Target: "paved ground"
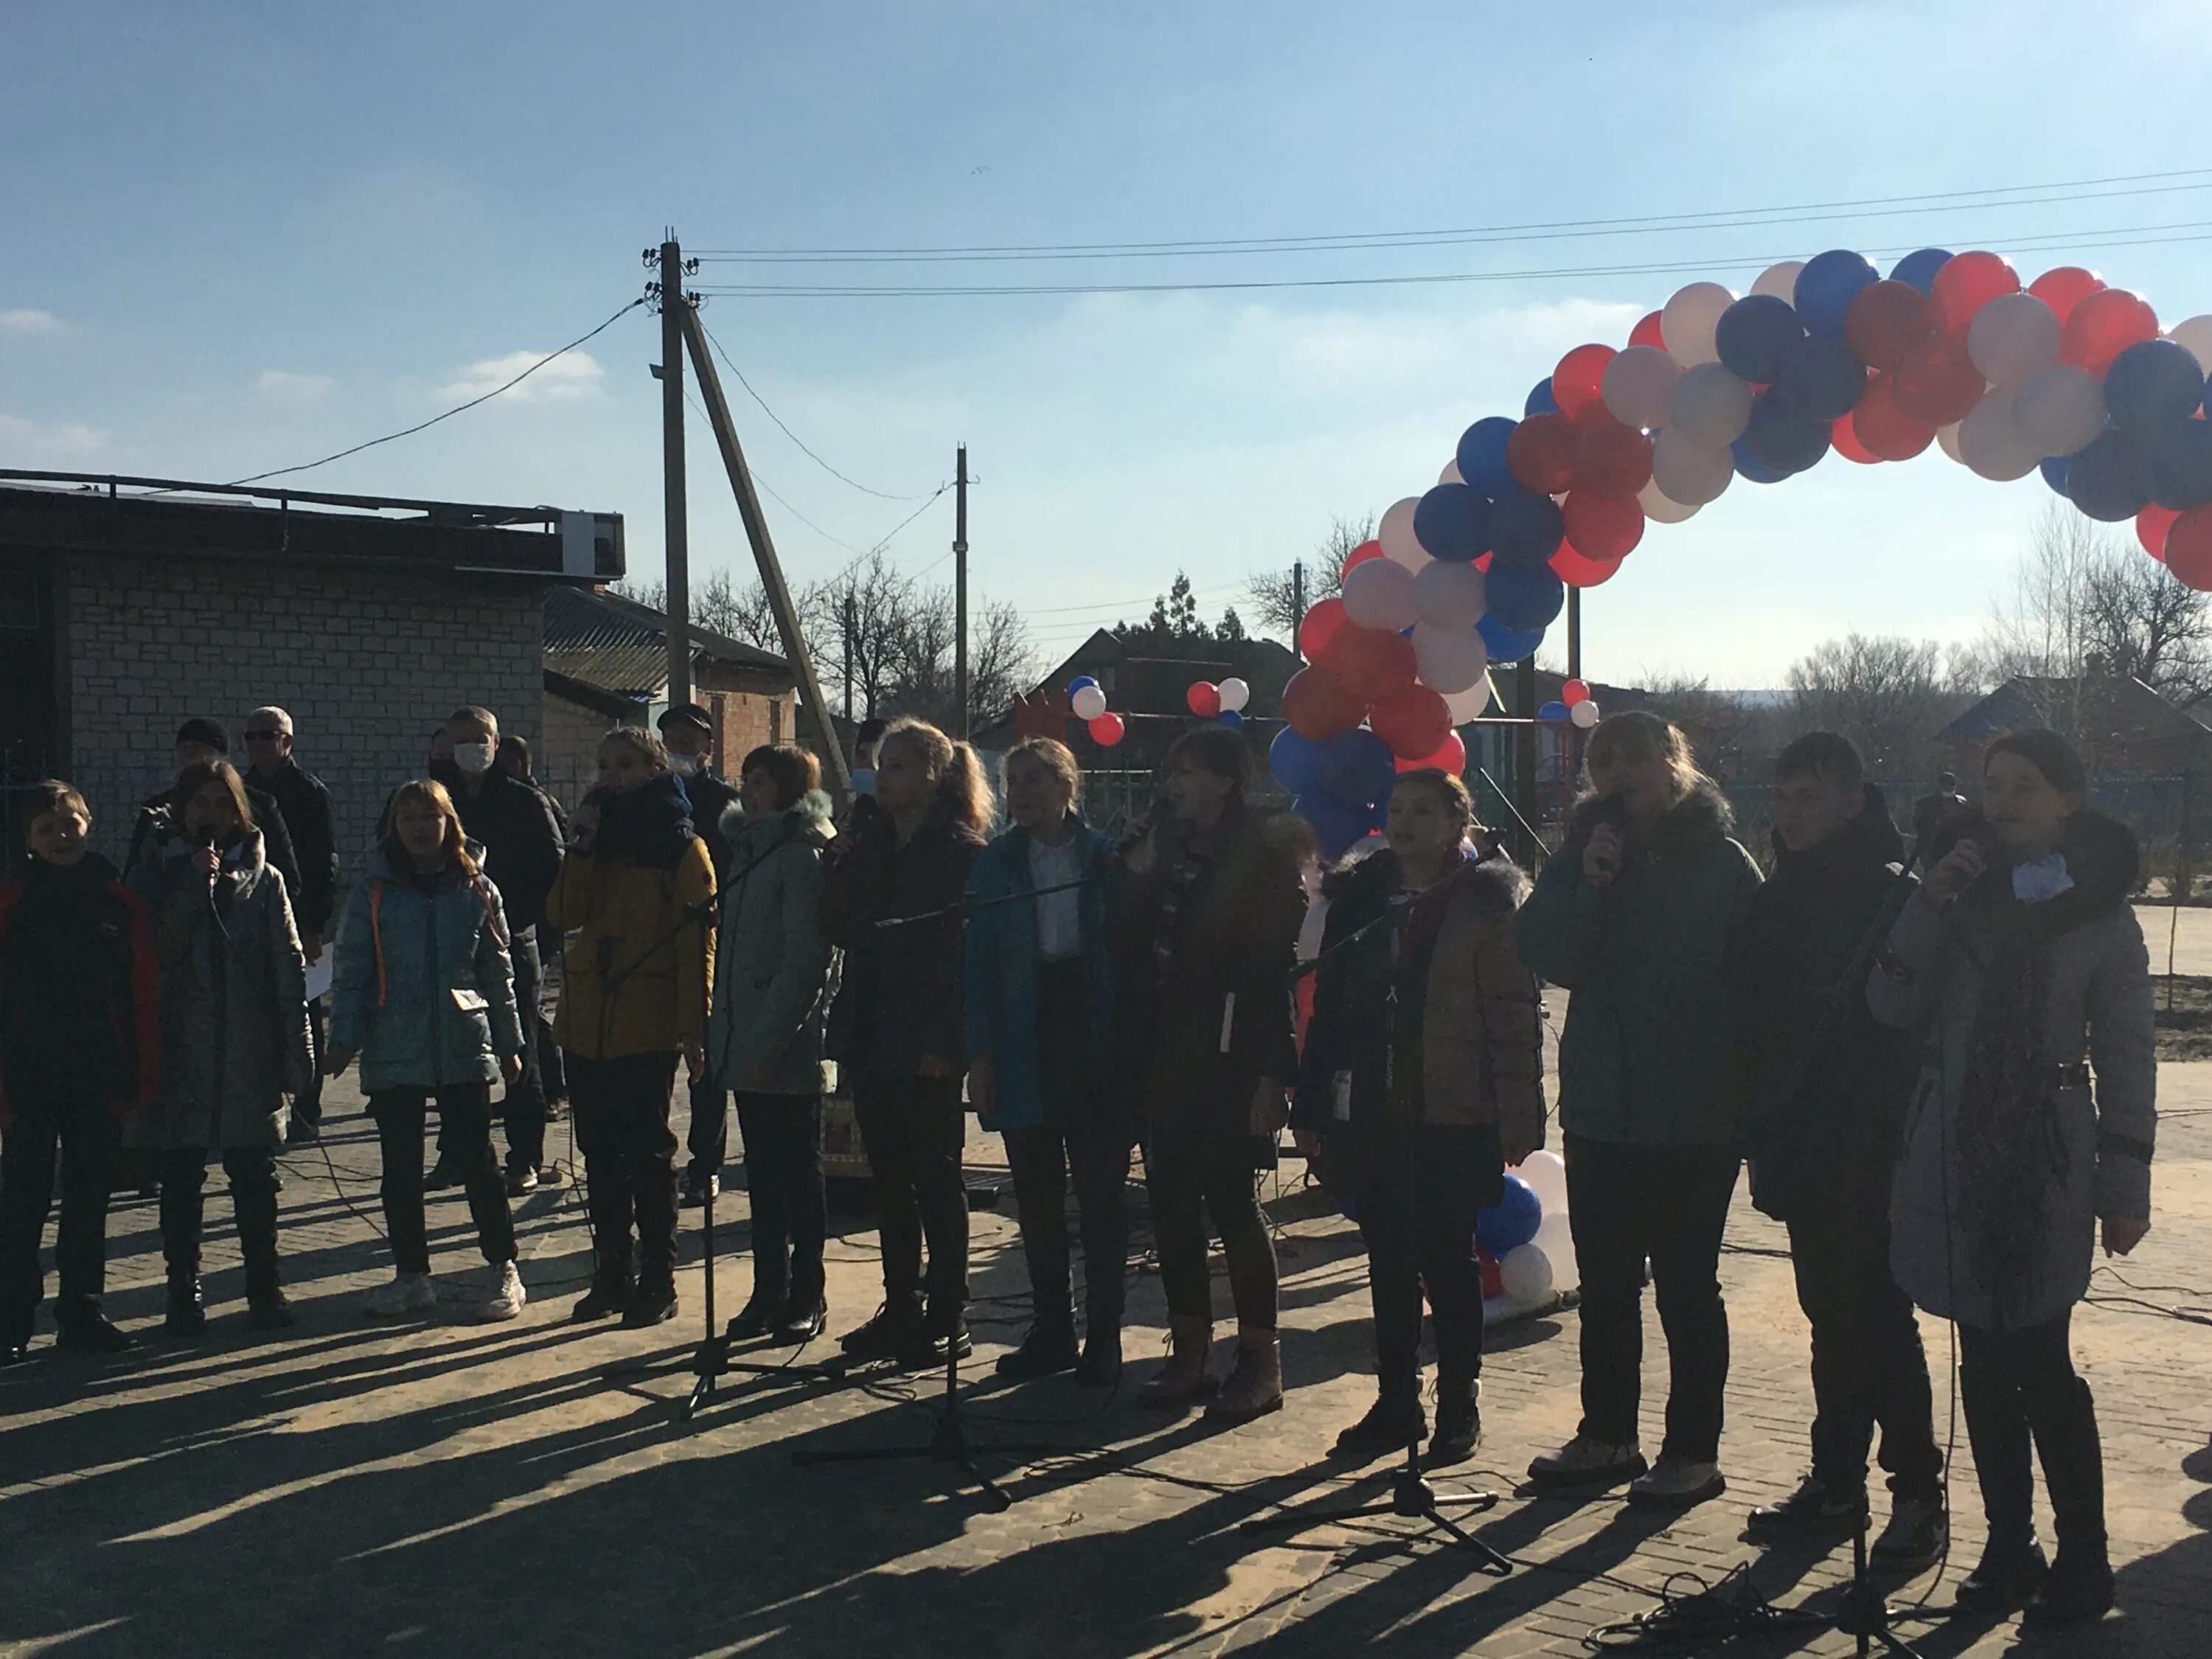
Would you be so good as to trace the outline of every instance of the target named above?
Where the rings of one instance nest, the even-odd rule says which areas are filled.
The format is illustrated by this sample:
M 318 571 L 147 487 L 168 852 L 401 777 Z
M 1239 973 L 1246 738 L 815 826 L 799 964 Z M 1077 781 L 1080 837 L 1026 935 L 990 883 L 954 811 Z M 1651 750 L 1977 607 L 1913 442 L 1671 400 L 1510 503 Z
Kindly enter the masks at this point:
M 337 1090 L 330 1152 L 288 1158 L 284 1242 L 302 1324 L 281 1340 L 245 1330 L 234 1235 L 218 1224 L 210 1249 L 216 1317 L 203 1346 L 149 1345 L 110 1365 L 55 1357 L 0 1382 L 0 1654 L 469 1653 L 1050 1655 L 1576 1653 L 1592 1628 L 1643 1612 L 1670 1574 L 1716 1577 L 1741 1562 L 1776 1602 L 1831 1606 L 1849 1551 L 1757 1553 L 1739 1538 L 1743 1511 L 1792 1484 L 1808 1413 L 1804 1338 L 1777 1230 L 1740 1204 L 1725 1265 L 1735 1330 L 1724 1499 L 1669 1522 L 1623 1506 L 1533 1498 L 1517 1479 L 1531 1451 L 1565 1437 L 1576 1418 L 1574 1316 L 1535 1321 L 1501 1334 L 1491 1361 L 1480 1470 L 1442 1483 L 1504 1493 L 1479 1534 L 1526 1565 L 1497 1581 L 1393 1521 L 1262 1542 L 1237 1526 L 1281 1504 L 1382 1490 L 1382 1470 L 1352 1480 L 1323 1454 L 1370 1391 L 1363 1267 L 1349 1228 L 1303 1193 L 1280 1197 L 1290 1407 L 1237 1431 L 1147 1418 L 1123 1394 L 1108 1401 L 1064 1382 L 975 1391 L 968 1423 L 981 1442 L 1047 1437 L 1072 1449 L 1045 1458 L 985 1455 L 1015 1503 L 993 1515 L 935 1464 L 795 1468 L 792 1451 L 915 1443 L 928 1436 L 927 1382 L 836 1389 L 790 1376 L 732 1386 L 693 1424 L 678 1418 L 702 1310 L 696 1212 L 688 1212 L 682 1322 L 638 1334 L 565 1322 L 586 1269 L 585 1236 L 571 1197 L 543 1194 L 524 1205 L 525 1276 L 537 1299 L 520 1324 L 482 1328 L 460 1318 L 476 1276 L 465 1205 L 442 1194 L 431 1218 L 453 1304 L 437 1320 L 397 1328 L 365 1324 L 358 1297 L 389 1270 L 373 1227 L 375 1151 L 349 1089 Z M 2106 1429 L 2123 1615 L 2077 1639 L 2023 1643 L 2032 1652 L 2168 1656 L 2212 1652 L 2212 1330 L 2151 1310 L 2212 1306 L 2212 1064 L 2166 1067 L 2157 1228 L 2144 1248 L 2076 1324 Z M 158 1264 L 151 1204 L 128 1201 L 113 1218 L 113 1311 L 136 1325 L 158 1316 Z M 833 1250 L 833 1328 L 845 1329 L 874 1305 L 874 1261 L 865 1224 L 848 1218 Z M 983 1297 L 1018 1297 L 1024 1282 L 1010 1215 L 978 1212 L 975 1279 Z M 1901 1588 L 1904 1600 L 1941 1608 L 1979 1546 L 1964 1433 L 1956 1446 L 1960 1533 L 1948 1570 Z M 2013 1627 L 1915 1622 L 1930 1656 L 2008 1652 Z M 1133 1351 L 1158 1351 L 1164 1310 L 1150 1275 L 1134 1294 Z M 1014 1304 L 984 1304 L 981 1360 L 1018 1334 Z M 1730 1651 L 1843 1653 L 1845 1638 L 1794 1634 Z M 726 1260 L 718 1279 L 726 1317 L 745 1291 L 744 1266 Z M 1646 1401 L 1656 1402 L 1664 1347 L 1654 1340 Z M 723 1210 L 742 1244 L 742 1196 Z

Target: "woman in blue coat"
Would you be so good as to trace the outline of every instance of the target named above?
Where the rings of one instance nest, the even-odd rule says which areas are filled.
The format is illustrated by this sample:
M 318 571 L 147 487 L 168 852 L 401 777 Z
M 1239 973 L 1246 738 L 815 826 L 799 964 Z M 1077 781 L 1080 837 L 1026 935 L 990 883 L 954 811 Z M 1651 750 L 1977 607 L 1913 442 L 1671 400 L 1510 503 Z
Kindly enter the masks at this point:
M 424 1213 L 423 1130 L 430 1100 L 437 1102 L 446 1159 L 461 1177 L 484 1256 L 496 1276 L 492 1296 L 476 1310 L 483 1321 L 514 1319 L 526 1304 L 506 1188 L 489 1143 L 489 1085 L 502 1078 L 511 1088 L 520 1076 L 525 1036 L 519 1018 L 501 899 L 465 842 L 457 809 L 439 782 L 411 781 L 395 793 L 367 876 L 351 891 L 337 949 L 328 1073 L 339 1076 L 358 1054 L 369 1113 L 378 1126 L 383 1166 L 380 1195 L 396 1261 L 396 1279 L 369 1294 L 365 1310 L 379 1317 L 429 1311 L 436 1306 Z
M 999 1374 L 1018 1379 L 1076 1369 L 1082 1382 L 1105 1387 L 1118 1381 L 1127 1237 L 1124 1193 L 1134 1133 L 1104 1082 L 1113 991 L 1107 948 L 1107 882 L 1115 863 L 1113 842 L 1084 824 L 1073 808 L 1080 774 L 1072 751 L 1051 738 L 1029 738 L 1008 752 L 1005 773 L 1008 813 L 1016 825 L 979 854 L 970 877 L 964 1008 L 969 1094 L 985 1127 L 1004 1133 L 1031 1285 L 1033 1322 L 1022 1345 L 998 1362 Z M 1087 1333 L 1079 1356 L 1071 1296 L 1065 1203 L 1071 1170 L 1078 1197 L 1086 1285 Z

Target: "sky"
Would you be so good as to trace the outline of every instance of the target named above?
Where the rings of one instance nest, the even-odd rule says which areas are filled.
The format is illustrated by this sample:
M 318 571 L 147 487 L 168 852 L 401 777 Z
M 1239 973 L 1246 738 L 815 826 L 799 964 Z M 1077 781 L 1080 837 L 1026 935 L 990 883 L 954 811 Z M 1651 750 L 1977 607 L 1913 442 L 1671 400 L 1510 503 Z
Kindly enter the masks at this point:
M 689 250 L 1044 246 L 1510 227 L 1813 206 L 1790 222 L 1407 247 L 1110 261 L 702 265 L 703 321 L 817 465 L 732 379 L 727 392 L 793 580 L 829 576 L 884 539 L 903 569 L 949 579 L 952 501 L 928 497 L 970 447 L 972 592 L 1019 605 L 1048 659 L 1188 573 L 1212 615 L 1255 572 L 1311 557 L 1331 528 L 1431 486 L 1468 422 L 1520 405 L 1565 349 L 1594 338 L 1615 345 L 1678 284 L 1703 276 L 1744 291 L 1764 264 L 1830 248 L 1996 247 L 2031 237 L 2082 246 L 2017 256 L 2024 275 L 2075 262 L 2146 294 L 2166 322 L 2211 309 L 2212 179 L 2027 193 L 2048 199 L 1879 214 L 1817 205 L 2143 175 L 2206 166 L 2212 3 L 1613 4 L 893 4 L 271 3 L 13 0 L 0 27 L 0 465 L 223 481 L 304 461 L 438 414 L 600 324 L 641 291 L 641 252 L 672 226 Z M 2039 480 L 1987 483 L 1931 452 L 1910 464 L 1858 469 L 1836 457 L 1778 487 L 1735 486 L 1686 524 L 1659 526 L 1585 606 L 1585 672 L 1615 682 L 1682 672 L 1724 685 L 1773 685 L 1812 644 L 1849 630 L 1962 641 L 1978 630 L 2048 495 Z M 622 512 L 634 573 L 661 569 L 658 320 L 640 307 L 519 389 L 422 434 L 296 477 L 307 488 Z M 767 298 L 712 290 L 765 282 L 870 285 L 1237 282 L 1438 275 L 1486 280 L 1237 291 Z M 750 556 L 702 419 L 690 441 L 692 567 L 750 572 Z M 1512 276 L 1683 262 L 1680 273 Z

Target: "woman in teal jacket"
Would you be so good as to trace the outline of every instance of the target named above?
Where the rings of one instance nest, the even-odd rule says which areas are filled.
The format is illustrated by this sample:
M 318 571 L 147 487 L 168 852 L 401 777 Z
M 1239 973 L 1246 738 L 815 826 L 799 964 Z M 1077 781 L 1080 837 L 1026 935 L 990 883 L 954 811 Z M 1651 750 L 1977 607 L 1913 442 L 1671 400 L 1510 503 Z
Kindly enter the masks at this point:
M 1717 1455 L 1728 1361 L 1728 1322 L 1717 1273 L 1723 1229 L 1740 1166 L 1736 1139 L 1746 1103 L 1742 1066 L 1723 969 L 1726 942 L 1760 882 L 1756 864 L 1734 839 L 1729 803 L 1698 769 L 1680 730 L 1655 715 L 1631 712 L 1604 720 L 1592 734 L 1586 756 L 1592 791 L 1577 806 L 1566 842 L 1548 861 L 1516 923 L 1522 960 L 1538 975 L 1572 993 L 1559 1050 L 1559 1106 L 1572 1232 L 1582 1276 L 1582 1425 L 1568 1444 L 1534 1461 L 1530 1476 L 1540 1484 L 1602 1486 L 1632 1479 L 1631 1501 L 1679 1507 L 1724 1491 Z M 1648 1473 L 1638 1441 L 1643 1286 L 1647 1258 L 1668 1348 L 1671 1377 L 1665 1442 Z
M 358 1054 L 369 1113 L 378 1126 L 383 1166 L 380 1195 L 397 1265 L 393 1282 L 370 1293 L 365 1309 L 374 1317 L 427 1312 L 435 1307 L 424 1211 L 423 1133 L 429 1102 L 436 1100 L 446 1158 L 462 1178 L 483 1251 L 497 1280 L 477 1316 L 489 1322 L 516 1318 L 526 1299 L 517 1270 L 515 1241 L 504 1180 L 493 1157 L 489 1134 L 489 1084 L 501 1077 L 512 1087 L 521 1073 L 523 1043 L 501 900 L 465 839 L 458 812 L 442 785 L 424 779 L 396 791 L 367 875 L 350 892 L 337 949 L 327 1072 L 339 1076 Z
M 1033 1322 L 1022 1345 L 999 1360 L 998 1373 L 1015 1379 L 1076 1369 L 1084 1382 L 1104 1387 L 1118 1380 L 1127 1241 L 1124 1194 L 1134 1131 L 1104 1077 L 1114 998 L 1107 944 L 1108 884 L 1115 864 L 1112 842 L 1084 824 L 1073 808 L 1079 776 L 1073 752 L 1055 740 L 1028 738 L 1008 753 L 1005 774 L 1008 811 L 1016 825 L 979 854 L 969 878 L 964 1018 L 970 1095 L 984 1127 L 1004 1133 L 1031 1285 Z M 1087 1336 L 1079 1356 L 1071 1297 L 1065 1204 L 1071 1168 L 1078 1196 L 1086 1284 Z

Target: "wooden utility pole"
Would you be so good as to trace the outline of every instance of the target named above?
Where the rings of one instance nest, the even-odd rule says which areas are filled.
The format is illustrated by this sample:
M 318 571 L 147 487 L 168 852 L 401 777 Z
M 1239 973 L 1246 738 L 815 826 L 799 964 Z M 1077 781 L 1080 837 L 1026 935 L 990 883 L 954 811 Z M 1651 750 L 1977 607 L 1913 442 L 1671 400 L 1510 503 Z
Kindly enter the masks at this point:
M 684 443 L 684 320 L 691 314 L 684 290 L 684 271 L 680 246 L 672 230 L 659 247 L 662 353 L 661 372 L 663 431 L 666 641 L 668 653 L 667 698 L 672 706 L 692 702 L 690 629 L 689 607 L 687 490 Z
M 853 642 L 856 631 L 854 595 L 848 590 L 842 603 L 844 684 L 844 714 L 848 723 L 854 720 L 854 671 Z
M 1566 636 L 1566 677 L 1570 679 L 1582 678 L 1582 658 L 1580 588 L 1570 585 L 1565 596 Z M 1566 798 L 1571 799 L 1579 779 L 1585 736 L 1583 729 L 1570 723 L 1565 728 L 1561 783 L 1566 787 Z
M 711 357 L 704 330 L 692 307 L 680 304 L 676 310 L 683 341 L 688 344 L 708 419 L 715 434 L 739 513 L 804 704 L 815 723 L 831 776 L 840 792 L 850 789 L 850 769 L 818 682 L 813 662 L 737 435 L 720 378 Z
M 1516 790 L 1520 818 L 1526 824 L 1534 826 L 1536 811 L 1536 727 L 1533 721 L 1537 708 L 1534 653 L 1531 650 L 1519 664 L 1516 676 L 1515 713 L 1528 723 L 1516 726 Z M 1543 848 L 1532 836 L 1522 850 L 1524 860 L 1533 863 L 1543 856 Z
M 1304 562 L 1302 559 L 1294 562 L 1292 572 L 1293 582 L 1293 610 L 1296 614 L 1291 624 L 1293 654 L 1303 662 L 1303 653 L 1297 638 L 1305 610 L 1305 595 Z
M 967 451 L 963 443 L 957 447 L 956 477 L 956 535 L 953 545 L 956 567 L 956 626 L 955 672 L 957 725 L 954 735 L 963 742 L 970 735 L 969 655 L 967 502 L 968 488 Z

